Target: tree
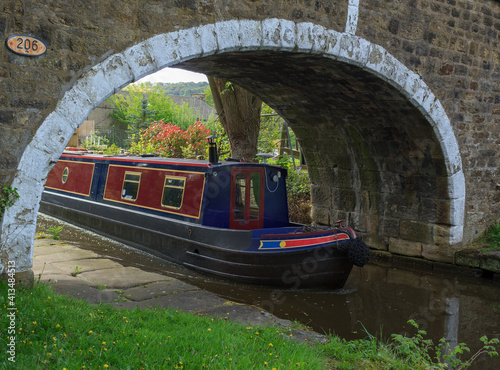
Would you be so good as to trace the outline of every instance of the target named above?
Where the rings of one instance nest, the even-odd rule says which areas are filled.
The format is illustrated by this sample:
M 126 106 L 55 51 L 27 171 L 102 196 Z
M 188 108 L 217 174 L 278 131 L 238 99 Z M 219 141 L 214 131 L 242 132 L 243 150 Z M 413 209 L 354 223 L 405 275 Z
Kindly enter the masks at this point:
M 229 138 L 231 149 L 232 157 L 243 160 L 253 161 L 257 153 L 257 146 L 260 127 L 260 114 L 262 106 L 262 101 L 257 97 L 246 90 L 226 80 L 208 76 L 208 79 L 212 93 L 213 101 L 221 123 Z

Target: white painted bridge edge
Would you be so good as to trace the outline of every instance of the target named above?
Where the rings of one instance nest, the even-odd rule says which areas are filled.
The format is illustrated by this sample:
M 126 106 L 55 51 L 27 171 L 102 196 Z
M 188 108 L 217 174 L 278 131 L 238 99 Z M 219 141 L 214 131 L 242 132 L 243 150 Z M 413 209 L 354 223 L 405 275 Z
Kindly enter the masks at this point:
M 261 21 L 249 20 L 234 20 L 215 23 L 158 35 L 144 41 L 120 53 L 114 54 L 87 71 L 64 95 L 53 112 L 44 121 L 22 155 L 13 187 L 17 187 L 20 197 L 5 214 L 2 227 L 1 241 L 10 258 L 16 260 L 21 271 L 32 267 L 32 247 L 36 224 L 36 217 L 43 188 L 48 173 L 57 160 L 76 128 L 84 121 L 91 111 L 111 95 L 130 83 L 166 67 L 170 67 L 187 60 L 227 52 L 267 50 L 308 53 L 358 66 L 376 75 L 393 86 L 409 99 L 425 116 L 433 128 L 445 157 L 451 206 L 450 213 L 450 245 L 462 242 L 465 204 L 465 181 L 458 144 L 446 113 L 440 102 L 419 75 L 410 70 L 383 48 L 353 34 L 355 28 L 352 24 L 347 32 L 340 33 L 310 22 L 298 23 L 288 20 L 272 18 Z M 350 0 L 354 4 L 358 0 Z

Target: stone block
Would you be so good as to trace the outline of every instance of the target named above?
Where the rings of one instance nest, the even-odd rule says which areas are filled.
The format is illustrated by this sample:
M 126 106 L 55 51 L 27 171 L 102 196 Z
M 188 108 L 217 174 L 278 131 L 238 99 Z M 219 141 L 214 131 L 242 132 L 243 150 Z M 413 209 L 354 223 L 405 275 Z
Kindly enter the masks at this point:
M 110 86 L 105 77 L 104 70 L 102 69 L 102 65 L 98 65 L 87 72 L 76 82 L 73 88 L 85 94 L 86 95 L 79 95 L 83 98 L 86 98 L 92 107 L 96 107 L 114 92 L 114 87 Z M 143 71 L 144 75 L 138 72 L 133 72 L 136 79 L 154 71 L 154 68 L 148 72 Z M 132 53 L 137 57 L 139 53 L 138 47 L 134 47 L 133 50 L 129 50 L 129 54 Z M 130 54 L 130 59 L 125 56 L 129 65 L 133 62 L 133 58 Z M 80 123 L 84 120 L 78 122 Z
M 197 27 L 196 33 L 200 35 L 201 41 L 202 56 L 208 56 L 216 53 L 218 49 L 216 33 L 215 32 L 215 24 L 208 24 Z
M 177 52 L 180 56 L 181 60 L 187 60 L 201 56 L 203 53 L 203 47 L 202 42 L 203 40 L 201 36 L 198 32 L 198 28 L 191 28 L 184 30 L 180 30 L 178 33 L 178 41 Z
M 134 80 L 138 80 L 143 77 L 157 71 L 159 69 L 155 61 L 154 56 L 150 52 L 149 47 L 150 45 L 146 42 L 144 42 L 133 46 L 123 52 L 124 57 L 134 77 Z M 100 101 L 102 102 L 105 98 Z
M 432 244 L 433 242 L 433 225 L 431 224 L 414 221 L 402 220 L 400 224 L 400 235 L 403 239 L 417 242 L 421 243 Z
M 82 123 L 94 108 L 94 105 L 89 100 L 85 92 L 75 86 L 66 92 L 55 108 L 55 112 L 65 119 L 65 124 L 72 127 L 73 131 Z M 47 126 L 51 127 L 50 123 L 46 121 Z
M 148 49 L 150 54 L 155 61 L 157 69 L 159 69 L 171 66 L 179 62 L 182 56 L 179 54 L 177 49 L 179 36 L 178 32 L 170 32 L 170 33 L 158 35 L 151 38 L 146 41 L 148 45 Z M 201 36 L 203 39 L 203 32 Z
M 389 246 L 389 238 L 383 236 L 373 235 L 363 235 L 363 241 L 367 244 L 369 248 L 378 250 L 387 251 Z
M 260 48 L 262 44 L 263 33 L 262 28 L 262 22 L 258 21 L 250 20 L 240 20 L 240 33 L 241 51 L 248 50 L 254 50 Z
M 296 35 L 295 22 L 272 18 L 262 21 L 262 49 L 269 49 L 292 50 L 296 44 L 295 39 Z
M 484 270 L 490 271 L 496 273 L 500 273 L 500 251 L 489 251 L 491 252 L 486 252 L 482 254 L 480 261 L 479 267 Z
M 57 155 L 52 155 L 52 159 L 56 160 L 59 155 L 64 149 L 75 130 L 72 124 L 68 122 L 67 118 L 62 116 L 56 112 L 52 112 L 46 119 L 43 125 L 40 126 L 33 139 L 32 145 L 44 153 L 51 153 L 56 147 L 58 151 Z
M 114 92 L 118 91 L 132 82 L 134 77 L 128 65 L 126 60 L 122 54 L 115 54 L 102 63 L 105 76 L 108 81 L 110 85 L 114 87 Z
M 453 264 L 454 262 L 454 250 L 450 246 L 444 245 L 432 245 L 422 244 L 422 257 L 423 257 L 429 260 L 434 261 Z
M 462 225 L 456 225 L 458 226 L 454 226 L 450 227 L 450 239 L 449 241 L 450 245 L 457 245 L 461 243 L 463 243 L 464 238 L 463 236 L 464 230 L 464 226 Z
M 340 40 L 342 34 L 338 32 L 331 30 L 326 30 L 325 33 L 325 41 L 323 50 L 327 57 L 328 56 L 334 57 L 339 54 L 340 46 L 339 40 Z
M 239 40 L 240 31 L 239 26 L 239 21 L 235 20 L 218 22 L 215 25 L 215 31 L 218 44 L 218 52 L 225 52 L 236 51 L 241 48 L 241 43 Z
M 480 251 L 476 249 L 468 248 L 460 250 L 455 253 L 455 264 L 462 266 L 470 267 L 475 268 L 480 268 Z
M 308 53 L 312 51 L 314 41 L 311 35 L 314 24 L 310 22 L 301 22 L 296 25 L 296 36 L 297 52 L 306 52 Z
M 362 38 L 347 34 L 343 34 L 339 41 L 339 49 L 338 56 L 339 60 L 346 61 L 350 63 L 361 67 L 366 65 L 369 55 L 371 44 L 370 42 Z
M 394 238 L 389 238 L 389 244 L 388 248 L 389 252 L 402 255 L 414 257 L 422 257 L 422 247 L 421 243 L 416 242 L 412 241 Z

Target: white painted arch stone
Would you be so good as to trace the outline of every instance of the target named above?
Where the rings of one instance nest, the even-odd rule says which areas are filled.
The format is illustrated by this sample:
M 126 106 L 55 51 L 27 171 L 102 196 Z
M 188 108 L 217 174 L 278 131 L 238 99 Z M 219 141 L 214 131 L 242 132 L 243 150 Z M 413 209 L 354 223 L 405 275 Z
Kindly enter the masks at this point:
M 404 95 L 424 114 L 439 140 L 445 158 L 448 178 L 450 205 L 450 232 L 449 241 L 451 245 L 462 242 L 465 207 L 465 181 L 458 144 L 445 110 L 421 77 L 406 67 L 382 47 L 354 35 L 355 27 L 343 34 L 309 22 L 298 23 L 288 20 L 272 18 L 261 21 L 249 20 L 232 20 L 185 29 L 155 36 L 124 51 L 113 55 L 95 66 L 81 77 L 59 102 L 55 110 L 45 120 L 24 152 L 20 161 L 17 174 L 12 186 L 18 189 L 20 199 L 5 213 L 1 231 L 2 248 L 7 252 L 8 259 L 16 261 L 17 271 L 28 271 L 32 265 L 32 247 L 36 224 L 36 218 L 44 182 L 51 168 L 66 145 L 75 129 L 83 122 L 91 111 L 110 96 L 132 82 L 166 67 L 174 66 L 180 62 L 209 55 L 229 52 L 255 50 L 295 51 L 303 53 L 309 53 L 359 66 L 388 82 Z M 7 260 L 0 263 L 0 273 L 5 272 Z

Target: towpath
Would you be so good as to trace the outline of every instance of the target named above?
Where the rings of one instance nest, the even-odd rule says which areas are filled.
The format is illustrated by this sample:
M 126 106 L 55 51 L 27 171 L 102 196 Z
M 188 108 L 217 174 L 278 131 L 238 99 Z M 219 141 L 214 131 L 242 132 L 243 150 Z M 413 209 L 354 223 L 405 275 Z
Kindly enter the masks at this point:
M 166 307 L 199 315 L 205 315 L 234 321 L 250 326 L 281 326 L 293 328 L 292 322 L 280 319 L 254 306 L 241 304 L 227 300 L 215 294 L 177 279 L 131 266 L 125 266 L 108 257 L 63 241 L 48 239 L 36 239 L 34 248 L 33 267 L 35 280 L 52 285 L 56 293 L 87 301 L 93 304 L 109 304 L 117 308 L 133 309 L 137 307 L 143 309 Z M 323 341 L 327 339 L 322 335 L 314 332 L 300 330 L 293 330 L 293 338 L 302 341 Z

